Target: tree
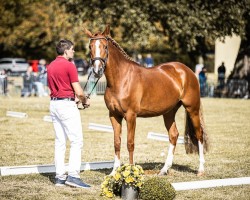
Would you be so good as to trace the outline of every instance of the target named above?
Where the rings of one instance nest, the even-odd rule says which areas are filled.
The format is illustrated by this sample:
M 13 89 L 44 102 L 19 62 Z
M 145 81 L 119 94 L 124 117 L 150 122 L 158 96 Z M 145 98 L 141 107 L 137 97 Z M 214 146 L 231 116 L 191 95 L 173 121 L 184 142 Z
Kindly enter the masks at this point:
M 61 0 L 67 7 L 68 11 L 74 13 L 76 20 L 83 21 L 88 28 L 93 29 L 103 27 L 108 23 L 115 28 L 113 32 L 113 36 L 122 46 L 128 50 L 143 50 L 147 51 L 172 50 L 176 52 L 183 52 L 192 54 L 201 54 L 212 49 L 214 44 L 215 39 L 220 38 L 223 40 L 224 36 L 229 36 L 234 33 L 243 37 L 245 36 L 245 27 L 247 20 L 243 17 L 249 7 L 249 1 L 245 0 L 240 1 L 236 0 L 218 0 L 214 1 L 206 0 L 172 0 L 168 1 L 164 0 L 129 0 L 125 1 L 119 0 L 88 0 L 84 1 L 78 0 L 71 1 Z
M 191 58 L 191 61 L 195 60 L 195 56 L 199 54 L 205 55 L 206 51 L 212 51 L 215 39 L 230 35 L 234 33 L 244 38 L 247 19 L 245 13 L 249 12 L 250 5 L 249 0 L 217 0 L 213 1 L 207 0 L 131 0 L 124 1 L 120 0 L 40 0 L 24 0 L 20 1 L 14 0 L 0 0 L 0 6 L 1 16 L 0 21 L 1 25 L 0 30 L 0 50 L 1 56 L 21 56 L 29 58 L 42 57 L 52 59 L 55 55 L 54 45 L 61 38 L 66 38 L 70 39 L 76 43 L 76 49 L 81 52 L 86 52 L 85 46 L 88 42 L 88 38 L 84 36 L 82 29 L 85 27 L 93 31 L 102 30 L 107 23 L 111 24 L 112 36 L 129 54 L 137 51 L 148 52 L 159 52 L 177 59 L 188 54 Z
M 43 58 L 52 59 L 55 55 L 55 43 L 61 38 L 67 38 L 74 41 L 81 36 L 74 30 L 79 29 L 71 21 L 71 14 L 67 14 L 65 11 L 65 5 L 61 6 L 56 0 L 43 0 L 45 1 L 31 0 L 18 1 L 12 0 L 7 1 L 1 0 L 0 5 L 1 13 L 3 13 L 3 18 L 0 19 L 1 26 L 0 31 L 0 46 L 2 51 L 1 56 L 22 56 L 31 59 L 38 59 Z

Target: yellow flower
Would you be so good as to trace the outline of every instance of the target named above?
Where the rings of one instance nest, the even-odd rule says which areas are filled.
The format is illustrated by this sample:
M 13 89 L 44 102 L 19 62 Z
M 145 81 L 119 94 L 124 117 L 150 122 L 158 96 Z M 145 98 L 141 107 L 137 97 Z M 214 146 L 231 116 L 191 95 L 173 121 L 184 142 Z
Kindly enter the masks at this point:
M 106 196 L 110 198 L 113 197 L 113 193 L 109 191 L 106 193 Z
M 126 183 L 130 183 L 134 181 L 134 178 L 130 176 L 128 177 L 126 177 L 125 180 Z
M 108 180 L 105 180 L 103 183 L 103 185 L 107 185 L 108 184 Z
M 126 170 L 130 171 L 131 169 L 131 165 L 127 166 L 126 165 Z
M 126 170 L 122 173 L 124 177 L 127 177 L 130 173 L 130 171 Z
M 116 173 L 114 177 L 117 182 L 121 177 L 121 174 L 120 173 Z
M 141 166 L 139 165 L 137 165 L 137 167 L 141 173 L 145 173 L 144 172 Z
M 134 171 L 134 175 L 136 176 L 139 176 L 139 171 Z
M 139 168 L 136 166 L 132 166 L 132 170 L 135 171 L 139 171 Z
M 107 194 L 109 192 L 108 188 L 104 187 L 106 188 L 103 188 L 103 193 Z
M 111 198 L 115 197 L 114 196 L 114 191 L 119 191 L 119 188 L 124 181 L 127 184 L 129 184 L 139 188 L 141 188 L 144 182 L 144 178 L 143 176 L 144 172 L 141 166 L 137 165 L 125 164 L 119 167 L 118 167 L 114 176 L 105 176 L 104 179 L 103 183 L 101 185 L 101 195 Z
M 141 187 L 142 186 L 142 182 L 138 182 L 136 185 L 137 187 Z

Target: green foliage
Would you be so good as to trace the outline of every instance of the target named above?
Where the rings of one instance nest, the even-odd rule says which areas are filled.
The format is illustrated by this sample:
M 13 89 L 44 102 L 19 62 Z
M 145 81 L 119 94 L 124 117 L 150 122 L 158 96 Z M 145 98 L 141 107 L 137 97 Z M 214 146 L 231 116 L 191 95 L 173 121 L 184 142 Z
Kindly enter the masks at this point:
M 140 199 L 145 200 L 170 200 L 174 199 L 176 195 L 176 191 L 167 179 L 162 177 L 153 177 L 153 178 L 146 180 L 140 191 Z
M 111 23 L 111 33 L 115 40 L 129 53 L 140 52 L 144 53 L 148 51 L 154 52 L 167 50 L 177 54 L 186 54 L 191 52 L 198 54 L 213 50 L 214 40 L 234 33 L 243 37 L 246 35 L 246 24 L 249 19 L 250 5 L 248 0 L 230 0 L 225 1 L 219 0 L 214 1 L 206 0 L 173 0 L 169 1 L 159 0 L 137 0 L 139 1 L 129 0 L 125 1 L 121 0 L 46 0 L 42 1 L 38 0 L 25 0 L 21 1 L 11 0 L 6 1 L 0 0 L 0 10 L 1 14 L 0 23 L 0 49 L 1 57 L 8 56 L 22 56 L 28 58 L 44 57 L 50 59 L 54 58 L 55 54 L 55 44 L 59 39 L 64 38 L 70 39 L 76 43 L 76 49 L 82 57 L 86 53 L 86 45 L 88 38 L 84 36 L 82 29 L 86 27 L 94 32 L 98 30 L 102 30 L 107 23 Z
M 247 0 L 238 1 L 236 0 L 225 1 L 193 0 L 174 0 L 170 1 L 156 0 L 146 1 L 148 0 L 140 0 L 136 1 L 130 0 L 126 1 L 118 0 L 101 1 L 97 0 L 88 0 L 83 2 L 80 0 L 74 1 L 61 1 L 70 7 L 66 7 L 75 14 L 75 18 L 82 19 L 83 15 L 91 29 L 99 27 L 109 23 L 114 27 L 120 27 L 119 31 L 122 31 L 122 39 L 126 47 L 143 48 L 149 49 L 154 47 L 149 39 L 150 37 L 159 42 L 159 38 L 166 41 L 169 48 L 180 48 L 192 50 L 198 46 L 199 42 L 199 38 L 205 38 L 208 43 L 213 43 L 215 39 L 234 33 L 244 36 L 244 28 L 247 20 L 244 18 L 244 14 L 249 10 L 249 5 Z M 89 9 L 90 4 L 94 11 Z
M 1 1 L 0 4 L 1 13 L 4 13 L 3 18 L 0 19 L 1 26 L 0 31 L 0 47 L 2 47 L 3 52 L 9 56 L 22 56 L 31 59 L 39 59 L 44 57 L 48 59 L 54 58 L 56 54 L 55 49 L 55 43 L 62 38 L 68 38 L 75 42 L 80 36 L 78 27 L 76 31 L 77 24 L 74 24 L 70 21 L 72 14 L 66 13 L 65 6 L 60 4 L 55 0 L 47 0 L 43 1 L 33 0 L 27 0 L 25 1 Z M 1 56 L 5 56 L 2 52 Z

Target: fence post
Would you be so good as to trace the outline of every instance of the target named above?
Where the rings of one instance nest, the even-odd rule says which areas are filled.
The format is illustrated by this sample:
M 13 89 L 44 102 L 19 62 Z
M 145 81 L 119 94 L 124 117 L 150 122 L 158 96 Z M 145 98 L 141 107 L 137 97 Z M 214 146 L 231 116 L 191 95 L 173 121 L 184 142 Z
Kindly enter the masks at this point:
M 5 75 L 0 75 L 0 94 L 3 95 L 7 95 L 7 76 Z

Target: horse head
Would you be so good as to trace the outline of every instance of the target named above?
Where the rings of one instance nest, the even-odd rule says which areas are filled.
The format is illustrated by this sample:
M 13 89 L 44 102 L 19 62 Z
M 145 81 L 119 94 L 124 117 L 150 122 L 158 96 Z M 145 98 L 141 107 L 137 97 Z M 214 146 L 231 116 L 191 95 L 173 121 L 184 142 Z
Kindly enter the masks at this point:
M 103 74 L 105 70 L 108 57 L 108 41 L 107 36 L 110 35 L 110 29 L 109 25 L 107 25 L 103 33 L 100 33 L 92 34 L 89 30 L 85 29 L 85 33 L 86 33 L 90 40 L 89 42 L 90 56 L 90 63 L 92 68 L 92 72 L 94 73 L 97 78 L 100 78 Z

